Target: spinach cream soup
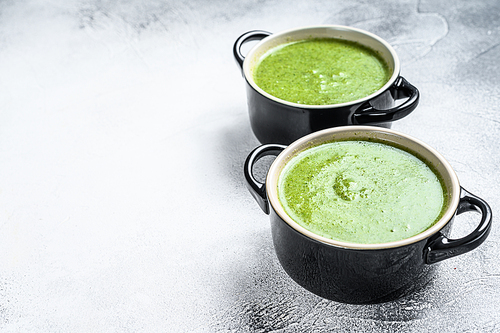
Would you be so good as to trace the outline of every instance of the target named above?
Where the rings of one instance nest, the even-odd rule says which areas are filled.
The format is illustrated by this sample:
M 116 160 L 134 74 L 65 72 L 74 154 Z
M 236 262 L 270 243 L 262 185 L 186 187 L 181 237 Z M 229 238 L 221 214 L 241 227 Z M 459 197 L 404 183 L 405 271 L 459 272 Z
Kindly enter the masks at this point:
M 300 225 L 318 235 L 340 241 L 369 244 L 383 243 L 405 239 L 423 232 L 439 220 L 445 205 L 445 191 L 439 178 L 425 163 L 410 153 L 389 145 L 370 141 L 340 141 L 322 144 L 306 150 L 293 157 L 285 166 L 279 177 L 278 186 L 279 199 L 287 214 Z
M 256 84 L 266 92 L 280 99 L 296 103 L 310 105 L 327 105 L 348 102 L 363 98 L 377 91 L 390 79 L 391 75 L 387 65 L 377 53 L 357 43 L 333 38 L 321 38 L 319 39 L 307 39 L 278 46 L 265 53 L 254 71 L 253 78 Z

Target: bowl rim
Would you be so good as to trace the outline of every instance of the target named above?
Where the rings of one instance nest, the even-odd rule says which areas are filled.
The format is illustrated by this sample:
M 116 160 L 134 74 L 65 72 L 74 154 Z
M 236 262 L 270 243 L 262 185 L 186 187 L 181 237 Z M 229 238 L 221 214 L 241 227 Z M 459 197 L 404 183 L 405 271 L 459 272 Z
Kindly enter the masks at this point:
M 243 63 L 243 73 L 246 81 L 260 94 L 278 103 L 284 104 L 289 106 L 306 109 L 327 109 L 344 107 L 366 102 L 385 92 L 389 87 L 393 85 L 400 75 L 401 70 L 399 57 L 394 49 L 387 41 L 371 32 L 361 29 L 343 25 L 310 25 L 284 30 L 280 32 L 271 34 L 261 40 L 248 51 Z M 360 99 L 342 103 L 335 104 L 315 105 L 301 104 L 287 101 L 276 97 L 266 92 L 257 85 L 253 79 L 252 70 L 254 66 L 252 61 L 259 49 L 267 44 L 271 44 L 276 40 L 292 35 L 299 32 L 303 33 L 306 32 L 319 34 L 326 31 L 330 31 L 352 33 L 363 35 L 381 44 L 388 52 L 392 57 L 394 64 L 393 72 L 390 78 L 380 89 L 373 93 Z M 346 40 L 358 42 L 357 40 L 345 38 Z M 285 42 L 274 44 L 277 46 Z
M 367 250 L 379 250 L 406 246 L 426 239 L 434 235 L 447 225 L 455 216 L 460 200 L 460 185 L 457 175 L 447 160 L 436 150 L 422 141 L 409 135 L 389 129 L 373 126 L 341 126 L 318 131 L 305 136 L 293 142 L 280 153 L 270 166 L 266 179 L 266 192 L 269 203 L 272 208 L 281 219 L 291 227 L 303 235 L 324 244 L 348 249 Z M 449 179 L 450 185 L 448 206 L 438 221 L 428 229 L 414 236 L 401 240 L 383 243 L 363 244 L 335 240 L 315 234 L 294 221 L 285 211 L 281 205 L 277 194 L 278 178 L 285 164 L 294 156 L 305 149 L 334 140 L 336 135 L 350 137 L 354 139 L 372 138 L 386 140 L 390 145 L 390 137 L 397 138 L 415 145 L 434 158 L 438 165 L 431 164 L 435 169 L 438 167 L 446 172 L 447 175 L 439 174 L 444 180 Z M 421 154 L 421 152 L 416 152 L 412 149 L 403 145 L 410 153 Z M 394 143 L 401 146 L 399 142 Z

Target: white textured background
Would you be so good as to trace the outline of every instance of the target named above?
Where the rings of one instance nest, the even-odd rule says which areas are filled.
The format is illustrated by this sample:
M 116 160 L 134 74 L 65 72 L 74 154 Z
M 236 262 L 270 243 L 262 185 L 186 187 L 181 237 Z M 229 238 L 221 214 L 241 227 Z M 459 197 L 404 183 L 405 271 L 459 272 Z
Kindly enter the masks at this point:
M 500 203 L 499 176 L 500 166 L 500 3 L 496 1 L 319 1 L 130 1 L 62 1 L 0 0 L 0 332 L 295 332 L 334 331 L 351 332 L 500 332 L 500 265 L 499 234 L 496 220 L 489 239 L 475 251 L 441 263 L 438 276 L 424 290 L 395 302 L 365 306 L 346 305 L 321 299 L 298 287 L 281 269 L 274 254 L 268 219 L 245 188 L 241 169 L 246 155 L 259 144 L 249 128 L 243 79 L 231 53 L 235 38 L 248 30 L 259 29 L 275 32 L 299 26 L 321 24 L 344 24 L 368 30 L 391 42 L 402 60 L 402 75 L 422 92 L 420 106 L 408 117 L 394 124 L 392 128 L 417 137 L 439 150 L 451 163 L 465 188 L 489 202 L 495 215 Z M 477 222 L 477 215 L 469 214 L 456 220 L 455 235 L 466 235 Z

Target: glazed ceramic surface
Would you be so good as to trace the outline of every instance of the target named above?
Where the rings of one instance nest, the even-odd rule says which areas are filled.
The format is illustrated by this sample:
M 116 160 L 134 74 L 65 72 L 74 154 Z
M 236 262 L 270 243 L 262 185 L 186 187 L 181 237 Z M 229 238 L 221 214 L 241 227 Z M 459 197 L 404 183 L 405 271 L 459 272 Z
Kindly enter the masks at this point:
M 244 172 L 250 191 L 265 213 L 270 215 L 275 249 L 280 262 L 287 273 L 300 285 L 318 295 L 333 300 L 350 303 L 371 303 L 392 300 L 426 284 L 432 276 L 433 269 L 432 264 L 469 251 L 483 243 L 490 231 L 492 219 L 491 209 L 485 201 L 461 188 L 456 174 L 448 162 L 435 150 L 423 142 L 409 136 L 392 130 L 369 126 L 345 126 L 320 131 L 301 138 L 288 146 L 268 144 L 256 148 L 248 157 L 245 165 Z M 442 217 L 432 226 L 423 232 L 410 238 L 387 243 L 373 244 L 360 244 L 337 241 L 317 235 L 301 226 L 287 215 L 278 198 L 278 179 L 281 171 L 292 157 L 310 147 L 326 142 L 345 139 L 358 140 L 373 140 L 402 148 L 418 157 L 432 167 L 443 181 L 448 203 Z M 448 239 L 449 232 L 456 214 L 476 210 L 481 211 L 481 218 L 476 229 L 468 235 L 459 239 Z M 262 156 L 276 154 L 276 158 L 270 167 L 265 183 L 258 182 L 253 176 L 253 166 Z
M 383 127 L 390 127 L 393 121 L 404 118 L 415 109 L 419 101 L 419 91 L 400 75 L 400 61 L 395 51 L 390 44 L 372 33 L 351 27 L 330 25 L 332 26 L 319 26 L 303 27 L 289 30 L 274 34 L 263 31 L 250 31 L 240 36 L 236 41 L 233 48 L 234 57 L 241 68 L 245 79 L 249 116 L 253 132 L 261 143 L 280 143 L 287 144 L 307 134 L 326 128 L 345 125 L 377 125 Z M 361 99 L 345 103 L 329 105 L 303 105 L 282 100 L 267 93 L 256 84 L 253 78 L 253 72 L 260 59 L 268 50 L 285 43 L 310 38 L 336 38 L 356 42 L 368 47 L 378 53 L 388 65 L 391 76 L 387 83 L 376 92 Z M 253 40 L 261 40 L 244 57 L 241 51 L 242 45 Z M 396 106 L 397 99 L 405 101 Z

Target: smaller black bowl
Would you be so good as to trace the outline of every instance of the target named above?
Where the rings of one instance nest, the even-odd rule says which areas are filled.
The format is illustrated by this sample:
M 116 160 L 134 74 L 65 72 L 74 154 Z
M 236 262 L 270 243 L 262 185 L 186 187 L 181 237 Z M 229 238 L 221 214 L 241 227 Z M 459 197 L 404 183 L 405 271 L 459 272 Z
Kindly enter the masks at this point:
M 320 25 L 293 29 L 274 34 L 263 31 L 250 31 L 240 36 L 234 43 L 233 52 L 235 58 L 243 73 L 246 83 L 247 98 L 251 127 L 258 140 L 262 143 L 275 143 L 288 144 L 303 136 L 316 131 L 336 126 L 353 125 L 373 125 L 390 128 L 392 122 L 403 118 L 409 114 L 417 107 L 419 100 L 419 91 L 400 75 L 400 64 L 398 56 L 394 50 L 386 41 L 371 33 L 351 27 L 330 25 Z M 260 88 L 253 80 L 253 69 L 258 63 L 261 56 L 277 45 L 307 38 L 336 38 L 355 42 L 368 47 L 378 53 L 387 63 L 392 73 L 391 78 L 383 87 L 373 94 L 351 102 L 329 105 L 308 105 L 293 103 L 274 97 Z M 245 58 L 241 52 L 242 45 L 253 40 L 261 40 L 248 53 Z M 396 100 L 404 100 L 399 105 Z

